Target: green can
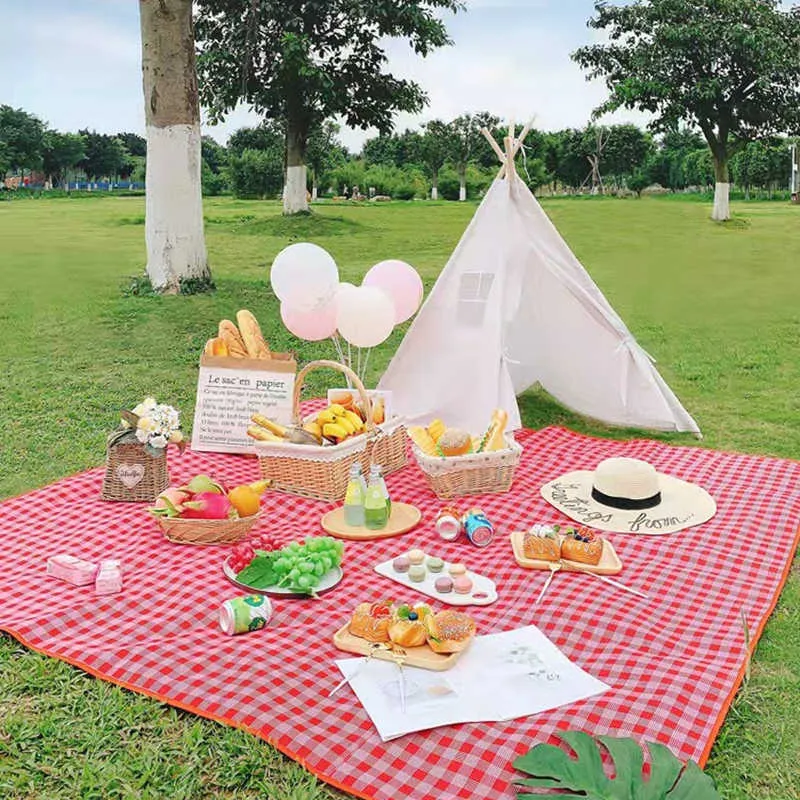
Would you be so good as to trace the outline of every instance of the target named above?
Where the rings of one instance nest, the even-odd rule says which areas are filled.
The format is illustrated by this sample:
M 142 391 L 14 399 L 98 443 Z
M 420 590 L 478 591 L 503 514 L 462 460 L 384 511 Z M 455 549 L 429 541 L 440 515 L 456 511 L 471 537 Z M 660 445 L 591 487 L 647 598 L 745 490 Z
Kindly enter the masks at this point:
M 266 626 L 272 615 L 272 606 L 270 601 L 267 597 L 256 594 L 235 598 L 225 601 L 219 610 L 219 621 L 222 631 L 229 635 L 234 635 L 259 630 Z

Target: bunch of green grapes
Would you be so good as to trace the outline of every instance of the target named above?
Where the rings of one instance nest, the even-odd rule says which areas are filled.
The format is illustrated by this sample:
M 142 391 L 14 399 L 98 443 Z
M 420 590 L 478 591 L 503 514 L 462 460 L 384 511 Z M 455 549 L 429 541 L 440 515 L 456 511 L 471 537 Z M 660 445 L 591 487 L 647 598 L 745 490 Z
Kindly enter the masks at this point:
M 275 558 L 272 565 L 277 585 L 301 593 L 312 593 L 324 575 L 340 565 L 344 551 L 343 543 L 330 537 L 307 537 L 304 543 L 293 542 L 275 553 Z

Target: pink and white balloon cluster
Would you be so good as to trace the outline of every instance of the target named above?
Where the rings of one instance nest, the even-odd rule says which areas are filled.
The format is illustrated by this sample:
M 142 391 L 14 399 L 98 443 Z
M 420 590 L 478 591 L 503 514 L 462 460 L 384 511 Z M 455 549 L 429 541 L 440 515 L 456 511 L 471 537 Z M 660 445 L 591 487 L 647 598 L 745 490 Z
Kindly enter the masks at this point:
M 270 277 L 273 290 L 281 302 L 281 317 L 286 328 L 296 336 L 307 341 L 319 341 L 339 334 L 350 345 L 361 348 L 371 348 L 384 342 L 391 334 L 395 326 L 409 320 L 419 308 L 423 295 L 423 282 L 413 266 L 397 260 L 382 261 L 369 270 L 360 286 L 339 281 L 338 267 L 329 253 L 319 246 L 308 243 L 298 243 L 285 248 L 273 261 Z

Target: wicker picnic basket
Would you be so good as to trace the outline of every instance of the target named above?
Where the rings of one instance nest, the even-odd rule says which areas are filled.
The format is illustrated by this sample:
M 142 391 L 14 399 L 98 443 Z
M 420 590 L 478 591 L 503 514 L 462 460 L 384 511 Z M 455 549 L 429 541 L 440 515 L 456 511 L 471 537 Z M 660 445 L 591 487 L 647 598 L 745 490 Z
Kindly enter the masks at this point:
M 413 450 L 417 462 L 433 492 L 442 500 L 471 494 L 500 493 L 509 491 L 513 482 L 515 470 L 521 458 L 522 448 L 509 433 L 505 437 L 508 447 L 503 450 L 452 457 L 434 456 L 425 455 L 415 444 Z
M 102 485 L 101 498 L 107 501 L 138 502 L 153 502 L 169 484 L 167 465 L 166 450 L 154 456 L 146 452 L 144 445 L 136 440 L 133 433 L 116 432 L 110 439 L 107 449 L 106 469 Z
M 175 543 L 201 545 L 232 544 L 246 537 L 255 524 L 261 514 L 259 513 L 250 516 L 236 519 L 210 520 L 159 517 L 158 521 L 166 538 Z
M 373 421 L 371 401 L 363 384 L 352 370 L 337 362 L 321 360 L 308 363 L 298 374 L 295 382 L 293 398 L 293 424 L 302 425 L 300 398 L 305 379 L 312 370 L 323 368 L 337 370 L 346 376 L 358 392 L 367 418 L 366 433 L 333 446 L 301 445 L 261 442 L 255 444 L 263 477 L 271 481 L 271 489 L 313 499 L 336 502 L 344 498 L 352 465 L 358 460 L 366 472 L 372 463 L 380 464 L 385 476 L 405 466 L 407 458 L 405 431 L 402 421 L 395 419 L 377 427 Z

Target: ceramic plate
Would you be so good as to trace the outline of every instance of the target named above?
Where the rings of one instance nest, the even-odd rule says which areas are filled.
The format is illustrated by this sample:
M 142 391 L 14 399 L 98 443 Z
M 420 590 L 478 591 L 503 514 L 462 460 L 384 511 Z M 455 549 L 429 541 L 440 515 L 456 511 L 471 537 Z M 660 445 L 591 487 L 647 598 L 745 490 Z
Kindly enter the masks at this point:
M 264 588 L 255 588 L 238 580 L 235 572 L 231 569 L 228 558 L 223 564 L 223 571 L 226 577 L 238 587 L 251 592 L 275 597 L 302 598 L 308 599 L 311 595 L 295 593 L 288 589 L 276 586 Z M 343 572 L 340 567 L 336 567 L 321 577 L 320 582 L 315 589 L 317 595 L 321 594 L 330 590 L 340 583 L 343 577 Z

